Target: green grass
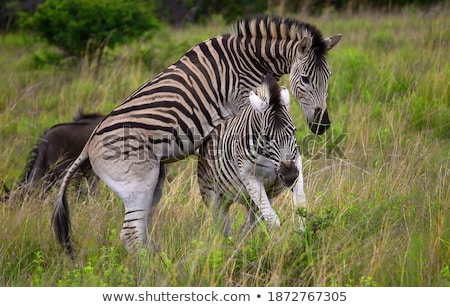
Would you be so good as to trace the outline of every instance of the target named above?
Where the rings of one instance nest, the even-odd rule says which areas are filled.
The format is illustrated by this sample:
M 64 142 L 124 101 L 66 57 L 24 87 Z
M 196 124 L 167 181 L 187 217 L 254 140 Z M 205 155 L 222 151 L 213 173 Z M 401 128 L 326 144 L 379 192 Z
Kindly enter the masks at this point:
M 74 263 L 65 255 L 54 239 L 50 223 L 55 191 L 43 196 L 38 192 L 25 196 L 14 193 L 9 201 L 0 204 L 0 286 L 450 286 L 450 123 L 450 65 L 448 61 L 450 34 L 448 24 L 450 9 L 446 7 L 423 12 L 411 9 L 392 15 L 369 13 L 351 16 L 338 14 L 304 19 L 317 25 L 325 35 L 343 33 L 342 42 L 328 54 L 332 73 L 329 89 L 329 111 L 333 126 L 325 136 L 313 137 L 308 131 L 300 107 L 294 104 L 291 109 L 298 127 L 298 139 L 304 154 L 305 190 L 308 198 L 307 231 L 303 236 L 297 230 L 298 212 L 293 211 L 291 195 L 288 191 L 276 199 L 274 207 L 284 222 L 279 230 L 271 233 L 261 228 L 253 235 L 243 240 L 226 240 L 213 224 L 210 211 L 201 201 L 195 177 L 196 160 L 189 159 L 168 166 L 170 177 L 150 231 L 158 250 L 133 257 L 127 254 L 119 238 L 123 217 L 123 205 L 103 183 L 91 188 L 85 181 L 79 187 L 74 185 L 68 194 L 77 259 Z M 0 113 L 0 178 L 12 187 L 23 170 L 28 152 L 44 130 L 54 124 L 71 120 L 80 105 L 88 112 L 109 112 L 138 86 L 174 61 L 195 43 L 229 30 L 218 18 L 206 26 L 190 26 L 183 30 L 164 29 L 153 39 L 109 50 L 99 76 L 95 77 L 95 69 L 85 64 L 73 65 L 73 60 L 60 58 L 57 51 L 41 43 L 33 43 L 18 33 L 0 38 L 0 58 L 2 63 Z M 234 206 L 233 215 L 237 227 L 243 216 L 242 207 Z

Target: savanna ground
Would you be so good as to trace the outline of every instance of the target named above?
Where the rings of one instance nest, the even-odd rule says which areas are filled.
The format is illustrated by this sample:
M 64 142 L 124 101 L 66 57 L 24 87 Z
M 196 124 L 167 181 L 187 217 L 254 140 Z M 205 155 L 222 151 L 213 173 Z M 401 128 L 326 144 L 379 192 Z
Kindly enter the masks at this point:
M 326 36 L 342 33 L 343 37 L 339 45 L 329 53 L 329 61 L 333 74 L 330 80 L 328 106 L 333 126 L 324 136 L 313 137 L 307 129 L 304 116 L 295 101 L 291 108 L 298 127 L 298 141 L 303 153 L 305 185 L 308 200 L 307 231 L 302 234 L 297 231 L 297 215 L 292 206 L 291 194 L 287 192 L 277 198 L 274 207 L 284 223 L 276 233 L 260 227 L 253 236 L 243 240 L 226 240 L 213 224 L 210 211 L 201 201 L 195 177 L 196 160 L 192 158 L 169 166 L 170 177 L 151 229 L 160 251 L 132 257 L 127 254 L 119 239 L 124 210 L 120 201 L 101 183 L 91 186 L 85 181 L 73 185 L 68 195 L 77 259 L 73 263 L 56 243 L 50 226 L 55 189 L 45 195 L 37 191 L 27 197 L 13 192 L 9 201 L 0 204 L 0 286 L 450 286 L 450 280 L 450 104 L 449 100 L 450 68 L 450 7 L 440 7 L 425 11 L 410 9 L 395 14 L 363 13 L 357 15 L 329 14 L 320 17 L 296 16 L 317 25 Z M 0 179 L 13 187 L 23 171 L 28 153 L 44 130 L 57 123 L 70 121 L 80 105 L 87 112 L 109 112 L 137 87 L 174 61 L 196 43 L 228 31 L 229 26 L 217 18 L 202 26 L 189 26 L 182 30 L 163 29 L 151 39 L 141 41 L 109 51 L 98 76 L 87 64 L 74 65 L 71 59 L 60 60 L 56 51 L 43 43 L 33 41 L 21 34 L 11 34 L 0 38 L 0 93 Z M 236 205 L 233 213 L 236 227 L 242 219 L 242 208 Z M 280 81 L 288 86 L 288 77 Z

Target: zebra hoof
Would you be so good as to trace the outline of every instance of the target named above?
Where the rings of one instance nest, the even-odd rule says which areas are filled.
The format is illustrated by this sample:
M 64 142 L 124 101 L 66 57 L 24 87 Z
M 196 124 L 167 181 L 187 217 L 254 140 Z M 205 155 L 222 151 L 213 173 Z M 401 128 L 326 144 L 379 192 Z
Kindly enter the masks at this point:
M 281 227 L 281 223 L 277 215 L 273 217 L 266 217 L 265 220 L 266 224 L 271 228 L 279 228 Z

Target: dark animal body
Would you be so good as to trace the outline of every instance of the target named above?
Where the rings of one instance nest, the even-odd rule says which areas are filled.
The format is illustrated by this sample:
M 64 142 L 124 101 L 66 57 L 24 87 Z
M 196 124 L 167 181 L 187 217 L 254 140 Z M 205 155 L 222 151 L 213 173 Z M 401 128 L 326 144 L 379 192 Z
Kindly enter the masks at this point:
M 73 122 L 69 123 L 61 123 L 53 126 L 45 131 L 29 154 L 27 164 L 19 187 L 27 191 L 35 190 L 40 184 L 46 191 L 61 177 L 66 169 L 79 155 L 94 129 L 105 116 L 97 113 L 85 114 L 80 109 Z M 92 171 L 88 160 L 81 166 L 80 170 L 85 176 Z M 3 189 L 7 192 L 6 200 L 9 196 L 10 190 L 4 185 Z

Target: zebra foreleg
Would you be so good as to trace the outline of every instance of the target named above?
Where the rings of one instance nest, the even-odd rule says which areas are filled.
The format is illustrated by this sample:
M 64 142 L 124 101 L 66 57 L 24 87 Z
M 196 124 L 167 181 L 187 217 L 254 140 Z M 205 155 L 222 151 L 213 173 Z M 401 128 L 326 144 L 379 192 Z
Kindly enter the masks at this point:
M 280 227 L 281 223 L 277 215 L 271 206 L 271 204 L 263 184 L 259 179 L 254 176 L 250 176 L 242 176 L 242 178 L 245 178 L 244 183 L 248 193 L 258 209 L 264 222 L 270 227 Z
M 298 177 L 295 183 L 292 187 L 294 207 L 298 210 L 302 210 L 306 209 L 306 196 L 304 192 L 304 184 L 302 170 L 302 164 L 301 157 L 297 156 L 295 163 L 299 171 Z M 299 222 L 299 226 L 300 230 L 304 231 L 305 229 L 305 223 L 303 215 L 303 212 L 298 212 Z

